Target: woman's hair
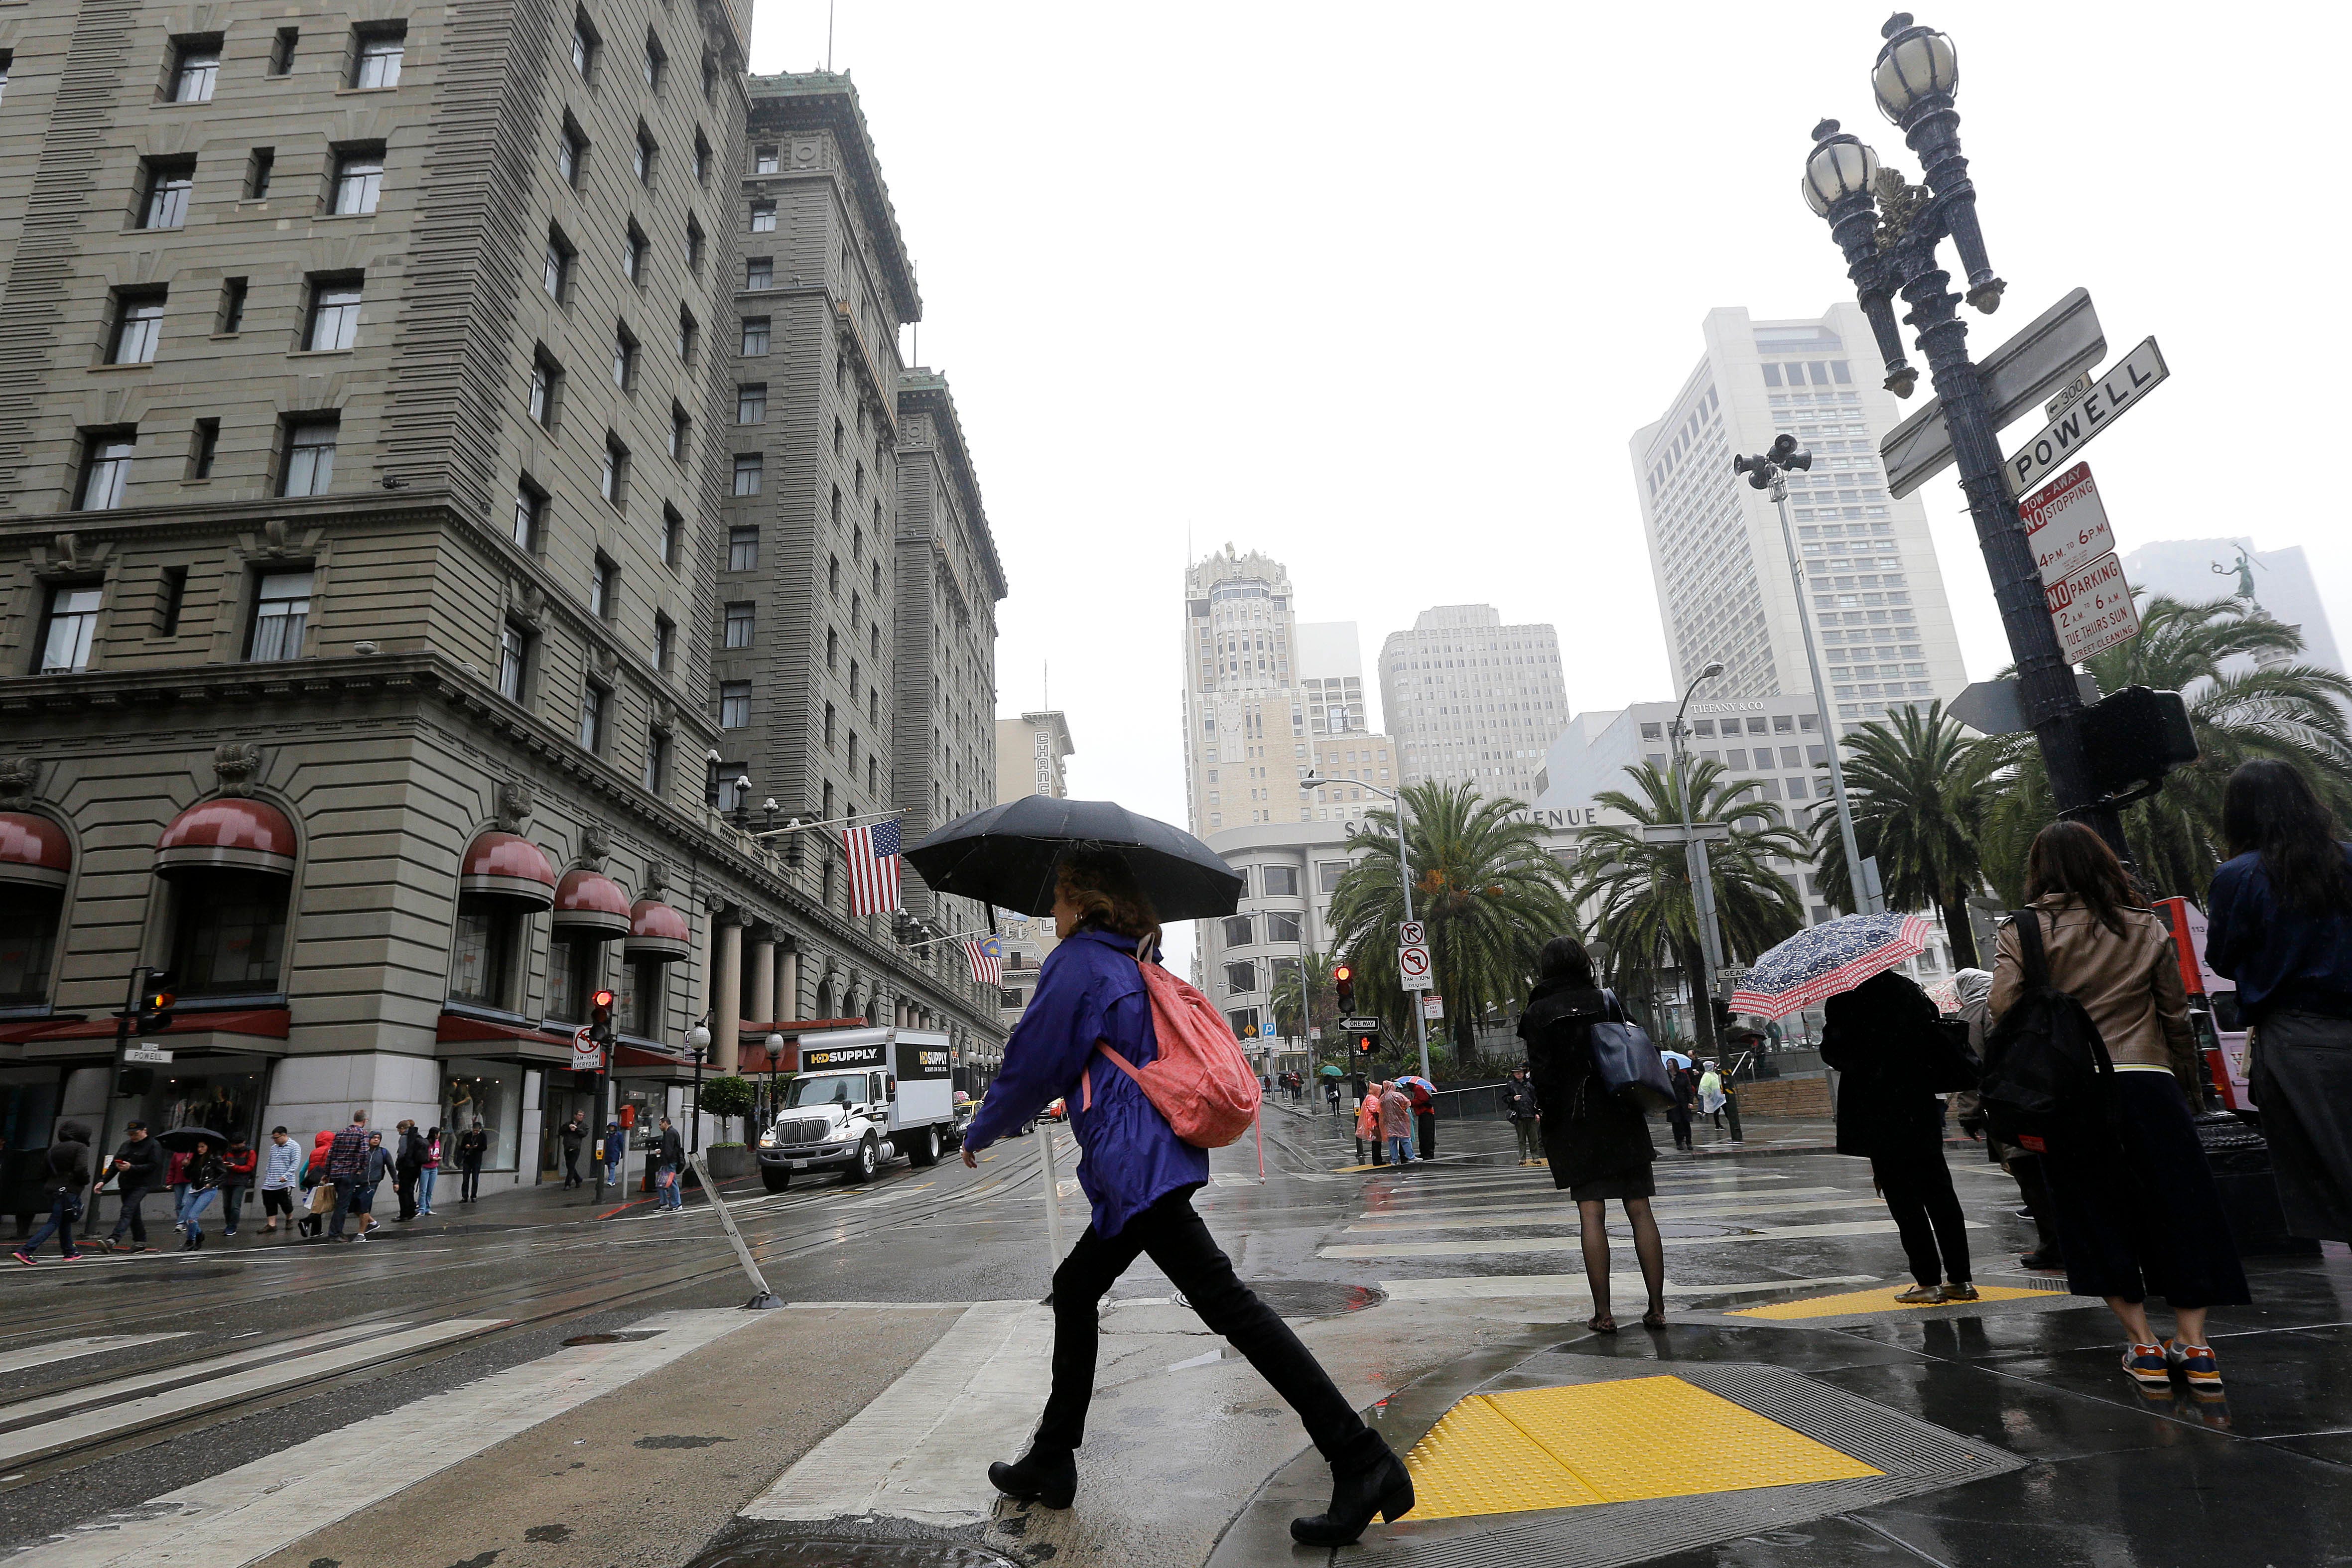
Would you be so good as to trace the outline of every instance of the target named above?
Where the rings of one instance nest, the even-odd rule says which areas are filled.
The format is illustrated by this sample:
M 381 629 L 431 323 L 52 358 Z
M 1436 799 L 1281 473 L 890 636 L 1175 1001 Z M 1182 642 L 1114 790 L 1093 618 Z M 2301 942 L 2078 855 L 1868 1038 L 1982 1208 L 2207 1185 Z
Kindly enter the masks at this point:
M 2140 903 L 2116 854 L 2094 830 L 2077 822 L 2059 821 L 2045 827 L 2035 837 L 2030 850 L 2025 894 L 2029 902 L 2052 894 L 2076 896 L 2102 925 L 2119 936 L 2126 933 L 2122 911 Z
M 1080 910 L 1078 928 L 1103 930 L 1157 945 L 1160 935 L 1159 916 L 1149 900 L 1141 891 L 1129 865 L 1116 852 L 1097 844 L 1082 843 L 1071 846 L 1061 857 L 1056 872 L 1056 892 Z
M 2280 759 L 2257 759 L 2239 766 L 2227 780 L 2222 803 L 2222 831 L 2231 856 L 2257 853 L 2282 910 L 2310 918 L 2352 912 L 2352 880 L 2332 815 L 2300 772 Z
M 1549 940 L 1540 951 L 1538 978 L 1543 981 L 1564 980 L 1576 986 L 1591 989 L 1595 983 L 1593 967 L 1590 954 L 1582 943 L 1573 937 L 1563 935 Z

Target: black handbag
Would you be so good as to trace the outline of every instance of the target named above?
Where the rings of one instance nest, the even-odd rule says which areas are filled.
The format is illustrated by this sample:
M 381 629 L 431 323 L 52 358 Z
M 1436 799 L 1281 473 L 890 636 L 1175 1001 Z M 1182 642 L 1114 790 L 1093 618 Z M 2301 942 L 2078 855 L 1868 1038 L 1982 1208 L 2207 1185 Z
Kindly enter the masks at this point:
M 1612 1016 L 1589 1026 L 1590 1051 L 1597 1075 L 1610 1093 L 1646 1111 L 1672 1105 L 1674 1098 L 1661 1056 L 1642 1026 L 1626 1016 L 1612 992 L 1603 991 Z
M 1937 1018 L 1924 1037 L 1921 1045 L 1921 1069 L 1928 1091 L 1940 1094 L 1969 1091 L 1978 1089 L 1983 1071 L 1981 1060 L 1969 1044 L 1969 1026 L 1961 1019 Z

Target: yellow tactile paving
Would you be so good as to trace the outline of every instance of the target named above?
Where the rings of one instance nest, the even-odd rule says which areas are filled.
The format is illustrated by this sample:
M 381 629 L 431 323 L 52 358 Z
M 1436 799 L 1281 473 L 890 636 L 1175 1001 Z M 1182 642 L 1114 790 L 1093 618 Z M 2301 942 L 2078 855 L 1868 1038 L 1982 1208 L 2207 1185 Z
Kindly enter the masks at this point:
M 1771 1320 L 1793 1320 L 1925 1309 L 1936 1305 L 1971 1305 L 1976 1303 L 1909 1303 L 1895 1300 L 1907 1286 L 1893 1286 L 1838 1294 L 1793 1300 L 1734 1310 L 1726 1314 Z M 2066 1292 L 2005 1287 L 1979 1287 L 1979 1301 L 1988 1302 L 2044 1298 Z
M 1407 1457 L 1417 1496 L 1415 1519 L 1465 1517 L 1874 1476 L 1882 1471 L 1673 1375 L 1653 1376 L 1467 1397 L 1448 1411 Z

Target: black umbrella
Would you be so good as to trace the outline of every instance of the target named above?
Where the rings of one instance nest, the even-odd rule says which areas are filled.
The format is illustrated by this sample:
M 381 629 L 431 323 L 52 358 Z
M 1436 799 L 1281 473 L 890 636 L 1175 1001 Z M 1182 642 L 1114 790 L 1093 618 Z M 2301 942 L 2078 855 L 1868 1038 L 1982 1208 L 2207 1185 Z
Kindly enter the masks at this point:
M 1054 900 L 1056 866 L 1065 850 L 1076 844 L 1096 844 L 1124 860 L 1164 921 L 1227 915 L 1235 910 L 1244 879 L 1207 845 L 1185 831 L 1111 803 L 1030 795 L 967 815 L 932 832 L 906 854 L 930 889 L 1036 915 L 1049 913 Z
M 155 1135 L 155 1142 L 166 1149 L 193 1152 L 197 1141 L 209 1142 L 215 1149 L 226 1150 L 229 1140 L 226 1135 L 202 1127 L 181 1127 Z

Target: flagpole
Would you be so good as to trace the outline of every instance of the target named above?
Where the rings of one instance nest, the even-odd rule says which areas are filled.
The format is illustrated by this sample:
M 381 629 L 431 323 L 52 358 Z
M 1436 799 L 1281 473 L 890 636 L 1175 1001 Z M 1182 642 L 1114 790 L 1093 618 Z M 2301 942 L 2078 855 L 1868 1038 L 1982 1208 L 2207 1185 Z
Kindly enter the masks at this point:
M 850 815 L 811 822 L 802 822 L 796 819 L 781 827 L 758 830 L 748 835 L 754 838 L 763 838 L 858 823 L 862 820 L 878 822 L 903 816 L 907 808 L 898 808 L 889 811 Z

